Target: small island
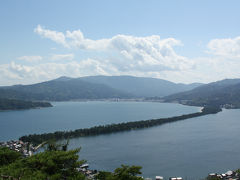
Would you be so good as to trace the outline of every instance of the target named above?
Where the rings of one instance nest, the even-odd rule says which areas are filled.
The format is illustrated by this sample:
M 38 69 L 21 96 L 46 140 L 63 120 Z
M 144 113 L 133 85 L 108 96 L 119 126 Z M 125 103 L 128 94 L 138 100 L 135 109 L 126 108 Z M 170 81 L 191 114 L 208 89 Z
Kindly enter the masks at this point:
M 36 108 L 48 107 L 52 107 L 52 104 L 48 102 L 41 102 L 29 101 L 14 99 L 10 99 L 0 98 L 0 109 L 1 111 L 10 110 L 20 110 Z

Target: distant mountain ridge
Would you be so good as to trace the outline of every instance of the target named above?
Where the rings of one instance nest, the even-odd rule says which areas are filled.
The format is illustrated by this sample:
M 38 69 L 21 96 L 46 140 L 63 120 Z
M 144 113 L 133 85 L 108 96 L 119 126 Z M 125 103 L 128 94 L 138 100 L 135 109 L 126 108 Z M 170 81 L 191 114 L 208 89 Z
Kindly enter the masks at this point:
M 93 99 L 116 98 L 128 98 L 132 96 L 124 92 L 119 91 L 102 84 L 95 84 L 83 81 L 79 79 L 65 78 L 57 79 L 40 83 L 29 85 L 19 85 L 4 87 L 0 88 L 0 98 L 21 99 L 33 100 L 56 101 L 63 101 L 83 99 Z
M 161 79 L 144 77 L 126 76 L 88 76 L 86 77 L 81 77 L 77 79 L 79 79 L 94 83 L 99 83 L 107 85 L 110 87 L 132 94 L 138 97 L 148 97 L 159 96 L 161 97 L 166 96 L 171 94 L 185 91 L 190 90 L 203 84 L 199 83 L 185 84 L 179 83 L 175 83 L 165 80 Z
M 75 78 L 65 77 L 61 77 L 53 80 L 35 84 L 29 85 L 19 85 L 0 87 L 0 98 L 21 99 L 25 100 L 52 101 L 66 101 L 70 100 L 93 99 L 98 99 L 121 98 L 137 98 L 141 97 L 162 96 L 168 95 L 173 93 L 180 92 L 192 89 L 200 85 L 197 83 L 188 85 L 184 84 L 177 84 L 169 81 L 153 78 L 148 78 L 128 76 L 90 76 L 86 77 Z
M 205 105 L 218 106 L 223 106 L 227 108 L 240 108 L 240 79 L 227 79 L 219 81 L 200 86 L 192 90 L 167 96 L 163 98 L 166 102 L 170 102 L 175 101 L 185 104 L 192 105 L 197 105 L 201 106 Z
M 129 76 L 88 76 L 79 78 L 61 77 L 50 81 L 29 85 L 19 85 L 0 87 L 0 99 L 4 99 L 36 101 L 58 101 L 81 100 L 85 100 L 90 99 L 94 100 L 101 99 L 118 99 L 145 98 L 151 100 L 160 100 L 167 102 L 178 102 L 182 104 L 200 106 L 219 106 L 229 108 L 240 108 L 240 79 L 227 79 L 207 84 L 194 83 L 192 84 L 179 84 L 160 79 Z

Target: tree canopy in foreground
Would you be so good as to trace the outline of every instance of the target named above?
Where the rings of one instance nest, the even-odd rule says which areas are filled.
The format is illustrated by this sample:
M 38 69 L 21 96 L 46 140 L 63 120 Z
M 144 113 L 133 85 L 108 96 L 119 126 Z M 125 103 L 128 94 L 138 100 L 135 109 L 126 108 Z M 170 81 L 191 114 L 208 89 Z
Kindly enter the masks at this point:
M 79 154 L 80 149 L 68 150 L 66 149 L 67 144 L 61 145 L 53 143 L 49 143 L 45 151 L 26 158 L 22 157 L 20 153 L 14 151 L 7 148 L 0 148 L 0 178 L 14 179 L 19 180 L 19 179 L 24 180 L 62 180 L 83 180 L 87 179 L 85 175 L 77 169 L 84 163 L 87 161 L 83 160 L 79 160 Z M 130 166 L 122 165 L 121 167 L 116 169 L 113 173 L 109 172 L 99 172 L 95 179 L 102 180 L 142 180 L 143 178 L 136 176 L 142 172 L 140 172 L 141 166 Z

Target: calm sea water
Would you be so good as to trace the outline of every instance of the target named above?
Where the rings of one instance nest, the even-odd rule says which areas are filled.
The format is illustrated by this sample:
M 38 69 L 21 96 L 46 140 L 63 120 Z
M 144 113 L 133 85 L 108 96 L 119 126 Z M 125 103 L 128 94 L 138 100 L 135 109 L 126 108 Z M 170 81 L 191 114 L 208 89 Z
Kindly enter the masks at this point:
M 225 110 L 215 115 L 209 115 L 168 124 L 141 130 L 137 130 L 112 134 L 72 139 L 70 142 L 70 148 L 82 147 L 80 154 L 80 159 L 87 159 L 91 169 L 106 170 L 113 170 L 123 164 L 143 166 L 142 170 L 144 177 L 153 177 L 160 175 L 165 177 L 174 176 L 181 176 L 188 180 L 204 178 L 209 172 L 225 172 L 230 169 L 234 170 L 240 167 L 240 145 L 239 141 L 240 133 L 239 129 L 240 125 L 240 110 Z M 53 108 L 40 109 L 21 111 L 16 111 L 0 112 L 0 141 L 11 139 L 15 139 L 22 135 L 33 133 L 38 133 L 89 127 L 97 125 L 163 117 L 167 117 L 199 111 L 199 108 L 172 104 L 129 102 L 64 102 L 62 103 L 55 103 Z
M 180 176 L 186 179 L 191 180 L 202 179 L 212 172 L 224 173 L 228 170 L 235 170 L 240 168 L 240 142 L 239 144 L 240 136 L 240 110 L 225 110 L 215 115 L 210 115 L 167 124 L 142 130 L 136 130 L 132 131 L 99 136 L 74 139 L 70 141 L 70 148 L 82 147 L 80 154 L 81 159 L 87 159 L 92 169 L 106 170 L 111 171 L 122 164 L 133 165 L 139 165 L 143 167 L 142 171 L 144 176 L 154 178 L 157 174 L 165 177 L 176 176 Z
M 61 130 L 70 130 L 89 127 L 106 124 L 116 123 L 149 119 L 153 118 L 166 117 L 195 112 L 199 110 L 199 108 L 185 106 L 177 104 L 167 104 L 147 102 L 118 102 L 90 101 L 88 102 L 62 102 L 52 103 L 55 107 L 18 111 L 12 111 L 0 112 L 0 141 L 19 138 L 21 136 L 34 133 L 38 133 L 51 132 Z

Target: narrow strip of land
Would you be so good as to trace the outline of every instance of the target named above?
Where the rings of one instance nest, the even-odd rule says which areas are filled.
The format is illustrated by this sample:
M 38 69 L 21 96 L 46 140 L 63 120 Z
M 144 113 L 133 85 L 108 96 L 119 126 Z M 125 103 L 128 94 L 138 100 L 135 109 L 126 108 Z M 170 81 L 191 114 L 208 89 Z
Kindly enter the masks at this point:
M 74 138 L 79 137 L 92 136 L 96 135 L 107 134 L 117 132 L 126 131 L 151 127 L 161 125 L 166 123 L 170 123 L 178 121 L 187 119 L 201 116 L 211 114 L 215 114 L 221 111 L 221 108 L 217 107 L 205 107 L 199 112 L 189 114 L 165 118 L 146 120 L 136 121 L 132 122 L 128 122 L 116 124 L 102 125 L 89 128 L 77 129 L 73 131 L 57 131 L 53 133 L 35 134 L 28 135 L 20 137 L 19 139 L 25 142 L 29 142 L 35 145 L 52 139 L 57 140 Z

